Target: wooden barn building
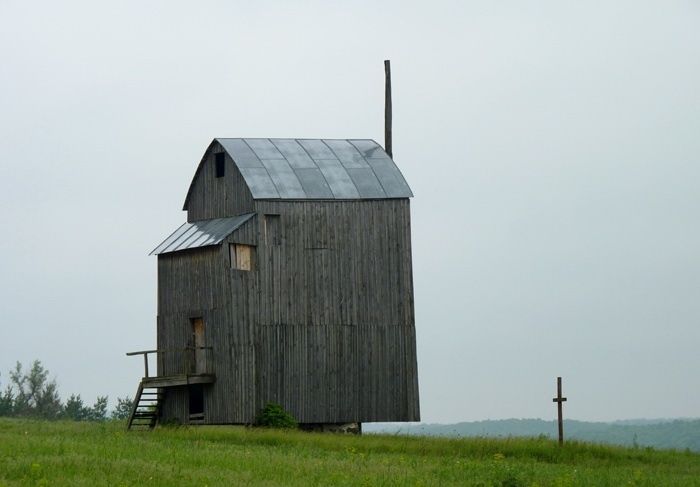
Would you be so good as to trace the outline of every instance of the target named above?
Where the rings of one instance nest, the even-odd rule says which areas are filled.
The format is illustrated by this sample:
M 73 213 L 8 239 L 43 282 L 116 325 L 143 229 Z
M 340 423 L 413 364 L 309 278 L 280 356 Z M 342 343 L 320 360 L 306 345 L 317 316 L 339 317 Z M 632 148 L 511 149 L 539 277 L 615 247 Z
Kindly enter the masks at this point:
M 157 350 L 131 353 L 144 355 L 147 370 L 139 388 L 129 425 L 153 425 L 158 421 L 174 421 L 186 424 L 253 424 L 257 412 L 269 402 L 279 403 L 304 426 L 320 428 L 353 423 L 420 420 L 411 253 L 410 189 L 391 157 L 373 140 L 267 139 L 218 138 L 206 149 L 188 190 L 184 205 L 188 220 L 153 251 L 158 260 Z M 157 355 L 157 374 L 148 373 L 148 353 Z

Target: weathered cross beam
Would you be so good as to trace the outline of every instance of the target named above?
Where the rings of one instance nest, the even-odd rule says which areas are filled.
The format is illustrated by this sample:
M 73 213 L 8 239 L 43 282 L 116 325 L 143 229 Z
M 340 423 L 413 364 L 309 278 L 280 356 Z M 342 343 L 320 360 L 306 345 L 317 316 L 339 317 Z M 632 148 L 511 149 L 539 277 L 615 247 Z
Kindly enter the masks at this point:
M 557 381 L 557 397 L 553 398 L 553 402 L 557 402 L 558 412 L 558 436 L 559 444 L 562 445 L 564 440 L 563 437 L 563 402 L 567 401 L 567 397 L 562 397 L 562 378 L 558 376 Z

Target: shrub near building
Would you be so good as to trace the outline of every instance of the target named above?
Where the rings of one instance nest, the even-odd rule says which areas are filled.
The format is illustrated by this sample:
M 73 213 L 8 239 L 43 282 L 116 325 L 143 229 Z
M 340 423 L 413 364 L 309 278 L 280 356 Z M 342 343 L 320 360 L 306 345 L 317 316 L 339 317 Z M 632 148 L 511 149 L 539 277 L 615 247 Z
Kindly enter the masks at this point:
M 272 428 L 293 429 L 297 428 L 297 422 L 293 416 L 285 410 L 281 405 L 274 403 L 269 403 L 256 415 L 256 426 Z

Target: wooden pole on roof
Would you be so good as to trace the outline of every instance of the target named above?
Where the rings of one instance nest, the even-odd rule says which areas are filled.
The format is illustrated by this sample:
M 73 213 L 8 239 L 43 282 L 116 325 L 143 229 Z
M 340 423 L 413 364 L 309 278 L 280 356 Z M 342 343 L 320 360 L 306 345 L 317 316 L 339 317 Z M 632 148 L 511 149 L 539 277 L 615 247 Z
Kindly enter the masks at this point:
M 385 72 L 385 150 L 389 156 L 393 158 L 392 141 L 392 108 L 391 85 L 391 77 L 390 60 L 384 60 Z

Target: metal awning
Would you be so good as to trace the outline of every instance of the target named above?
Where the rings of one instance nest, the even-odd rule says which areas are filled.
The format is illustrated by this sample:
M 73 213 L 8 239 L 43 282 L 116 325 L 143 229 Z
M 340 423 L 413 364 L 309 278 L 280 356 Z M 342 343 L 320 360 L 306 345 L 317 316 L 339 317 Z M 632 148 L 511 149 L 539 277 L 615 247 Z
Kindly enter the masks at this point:
M 197 221 L 189 223 L 185 223 L 176 230 L 157 247 L 148 255 L 156 255 L 188 249 L 204 247 L 218 244 L 252 217 L 253 213 L 232 217 Z

